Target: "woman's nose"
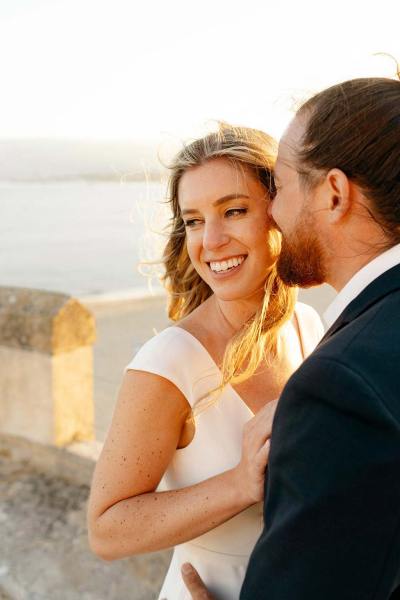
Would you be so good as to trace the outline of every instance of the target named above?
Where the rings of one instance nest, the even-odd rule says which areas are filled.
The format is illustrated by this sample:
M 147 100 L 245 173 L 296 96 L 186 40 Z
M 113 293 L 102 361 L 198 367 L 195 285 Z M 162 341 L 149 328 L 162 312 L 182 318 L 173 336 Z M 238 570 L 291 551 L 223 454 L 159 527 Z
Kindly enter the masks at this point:
M 204 249 L 209 250 L 213 250 L 220 247 L 225 245 L 230 241 L 230 237 L 223 227 L 220 222 L 216 223 L 206 223 L 204 228 L 203 239 L 203 245 Z

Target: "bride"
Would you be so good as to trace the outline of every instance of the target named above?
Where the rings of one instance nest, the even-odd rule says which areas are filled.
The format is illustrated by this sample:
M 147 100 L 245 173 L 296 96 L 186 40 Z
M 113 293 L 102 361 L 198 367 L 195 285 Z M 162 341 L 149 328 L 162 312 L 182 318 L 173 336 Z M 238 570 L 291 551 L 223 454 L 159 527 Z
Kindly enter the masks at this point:
M 169 238 L 164 254 L 165 282 L 170 295 L 169 316 L 175 323 L 148 341 L 127 366 L 109 432 L 94 474 L 88 510 L 89 536 L 92 550 L 106 561 L 176 546 L 159 599 L 182 600 L 190 597 L 181 579 L 180 567 L 185 561 L 194 564 L 210 591 L 227 600 L 238 598 L 250 553 L 262 530 L 263 477 L 268 458 L 270 433 L 277 400 L 286 381 L 315 346 L 322 334 L 322 325 L 313 308 L 296 302 L 296 293 L 278 278 L 275 267 L 280 245 L 280 234 L 273 228 L 266 211 L 274 188 L 272 174 L 275 146 L 273 140 L 264 132 L 221 124 L 219 130 L 184 147 L 172 165 L 169 191 L 173 218 Z

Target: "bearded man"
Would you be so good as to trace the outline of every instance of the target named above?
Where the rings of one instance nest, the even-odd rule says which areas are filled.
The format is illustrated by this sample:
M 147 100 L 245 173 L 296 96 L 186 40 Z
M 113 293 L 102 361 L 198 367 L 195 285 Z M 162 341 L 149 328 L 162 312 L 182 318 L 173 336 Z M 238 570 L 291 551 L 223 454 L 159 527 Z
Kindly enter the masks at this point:
M 240 600 L 393 600 L 400 597 L 400 81 L 381 78 L 351 80 L 332 87 L 314 96 L 301 107 L 280 142 L 275 175 L 277 192 L 269 212 L 282 234 L 283 242 L 278 267 L 281 278 L 288 284 L 308 287 L 327 282 L 339 293 L 325 315 L 329 329 L 318 347 L 289 380 L 281 396 L 273 427 L 270 456 L 265 481 L 264 529 L 250 560 Z M 184 579 L 194 599 L 211 598 L 191 566 L 183 566 Z

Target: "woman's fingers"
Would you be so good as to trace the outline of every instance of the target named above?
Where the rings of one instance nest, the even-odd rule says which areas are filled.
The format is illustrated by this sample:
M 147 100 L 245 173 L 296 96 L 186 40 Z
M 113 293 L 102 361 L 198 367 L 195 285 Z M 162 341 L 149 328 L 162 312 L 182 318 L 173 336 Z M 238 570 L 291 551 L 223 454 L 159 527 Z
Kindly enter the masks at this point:
M 257 462 L 258 466 L 262 469 L 266 469 L 265 468 L 268 462 L 270 450 L 270 440 L 267 440 L 263 445 L 259 451 L 256 457 Z
M 273 401 L 264 407 L 249 421 L 244 426 L 242 446 L 242 455 L 241 460 L 235 469 L 235 473 L 238 475 L 240 483 L 242 489 L 246 489 L 248 497 L 252 503 L 262 500 L 264 496 L 264 480 L 265 470 L 268 462 L 270 450 L 270 441 L 273 419 L 277 402 Z
M 255 416 L 255 417 L 260 419 L 260 421 L 267 425 L 271 431 L 274 417 L 278 401 L 279 400 L 274 400 L 267 403 Z
M 204 584 L 195 568 L 189 563 L 184 563 L 181 568 L 182 577 L 185 584 L 188 590 L 192 597 L 192 600 L 218 600 L 210 594 Z
M 247 422 L 244 428 L 244 433 L 245 443 L 254 451 L 256 451 L 264 445 L 266 441 L 271 437 L 272 425 L 276 407 L 278 401 L 274 401 L 269 403 L 260 410 L 251 420 Z

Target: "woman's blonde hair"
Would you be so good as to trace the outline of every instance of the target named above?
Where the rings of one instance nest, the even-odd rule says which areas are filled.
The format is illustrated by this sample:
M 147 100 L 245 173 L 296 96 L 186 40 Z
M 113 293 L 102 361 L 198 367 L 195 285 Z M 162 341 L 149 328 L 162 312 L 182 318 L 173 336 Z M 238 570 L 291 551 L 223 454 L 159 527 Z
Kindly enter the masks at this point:
M 272 198 L 275 191 L 272 171 L 276 154 L 276 143 L 267 133 L 251 128 L 231 126 L 225 123 L 219 123 L 218 130 L 184 146 L 169 166 L 171 174 L 169 179 L 168 198 L 172 209 L 171 226 L 168 241 L 163 254 L 165 273 L 163 280 L 169 295 L 168 315 L 174 321 L 181 319 L 190 313 L 214 293 L 194 268 L 187 253 L 185 227 L 179 204 L 178 189 L 181 178 L 186 171 L 214 159 L 223 157 L 239 168 L 255 175 L 265 188 L 267 197 Z M 266 236 L 266 242 L 270 247 L 273 264 L 266 278 L 264 299 L 258 311 L 235 335 L 226 348 L 222 366 L 222 380 L 219 390 L 228 384 L 237 384 L 247 379 L 253 375 L 262 361 L 276 355 L 279 329 L 292 317 L 297 295 L 296 288 L 290 288 L 283 283 L 277 273 L 275 264 L 280 251 L 281 241 L 279 232 L 271 227 Z

